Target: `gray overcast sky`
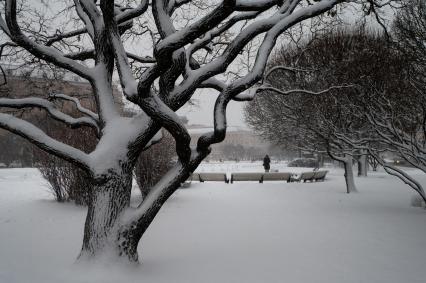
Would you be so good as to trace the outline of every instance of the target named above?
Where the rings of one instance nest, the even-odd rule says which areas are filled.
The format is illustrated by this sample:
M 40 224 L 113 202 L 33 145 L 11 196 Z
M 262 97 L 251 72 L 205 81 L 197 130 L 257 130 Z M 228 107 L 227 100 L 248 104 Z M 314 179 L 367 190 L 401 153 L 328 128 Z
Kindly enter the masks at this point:
M 201 124 L 209 126 L 213 126 L 213 114 L 214 104 L 218 94 L 218 92 L 211 90 L 205 89 L 194 95 L 194 99 L 196 104 L 195 106 L 186 106 L 179 110 L 177 114 L 186 116 L 189 120 L 189 124 Z M 247 127 L 244 121 L 243 112 L 244 102 L 239 102 L 231 101 L 227 108 L 227 116 L 228 126 L 236 126 Z

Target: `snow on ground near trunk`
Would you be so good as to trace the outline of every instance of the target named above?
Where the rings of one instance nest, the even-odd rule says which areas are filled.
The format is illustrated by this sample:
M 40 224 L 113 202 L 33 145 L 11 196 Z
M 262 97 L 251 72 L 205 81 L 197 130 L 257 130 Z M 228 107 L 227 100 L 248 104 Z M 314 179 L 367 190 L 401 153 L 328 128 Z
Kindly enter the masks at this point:
M 215 282 L 301 282 L 352 283 L 367 282 L 406 283 L 426 282 L 426 210 L 409 206 L 413 192 L 398 180 L 383 173 L 376 173 L 367 178 L 356 178 L 359 194 L 346 195 L 341 169 L 332 169 L 324 183 L 294 183 L 270 182 L 262 184 L 251 182 L 229 184 L 219 183 L 193 183 L 190 188 L 178 190 L 164 207 L 142 240 L 139 251 L 143 265 L 130 267 L 116 266 L 110 263 L 82 266 L 73 264 L 81 246 L 84 221 L 86 210 L 70 204 L 54 203 L 38 173 L 35 169 L 0 169 L 0 283 L 115 282 L 196 283 Z M 208 166 L 217 167 L 215 171 L 228 170 L 230 165 L 204 165 L 199 169 L 207 172 Z M 248 170 L 253 167 L 239 164 Z M 289 168 L 279 171 L 296 171 Z M 421 180 L 426 185 L 426 177 Z

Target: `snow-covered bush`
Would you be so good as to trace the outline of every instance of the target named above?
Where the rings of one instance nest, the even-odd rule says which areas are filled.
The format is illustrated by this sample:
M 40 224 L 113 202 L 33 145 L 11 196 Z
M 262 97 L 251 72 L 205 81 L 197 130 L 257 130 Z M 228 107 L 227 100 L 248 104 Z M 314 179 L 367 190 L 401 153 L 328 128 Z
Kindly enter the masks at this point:
M 288 167 L 306 167 L 315 168 L 319 167 L 319 163 L 317 159 L 311 158 L 297 158 L 299 159 L 295 159 L 289 162 Z

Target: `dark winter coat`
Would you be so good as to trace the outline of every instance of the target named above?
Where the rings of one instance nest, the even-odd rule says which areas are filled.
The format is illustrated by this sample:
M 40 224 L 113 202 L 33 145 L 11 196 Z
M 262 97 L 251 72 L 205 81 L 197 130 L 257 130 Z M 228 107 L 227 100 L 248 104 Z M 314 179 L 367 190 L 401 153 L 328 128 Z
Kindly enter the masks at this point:
M 266 155 L 263 160 L 263 166 L 265 170 L 269 170 L 270 168 L 270 163 L 271 161 L 268 155 Z

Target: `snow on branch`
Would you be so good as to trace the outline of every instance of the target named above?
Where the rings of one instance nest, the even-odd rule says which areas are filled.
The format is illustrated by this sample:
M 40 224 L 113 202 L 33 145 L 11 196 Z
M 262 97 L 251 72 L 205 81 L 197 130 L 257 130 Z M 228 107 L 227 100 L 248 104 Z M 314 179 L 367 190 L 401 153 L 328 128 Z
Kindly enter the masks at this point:
M 41 149 L 58 157 L 62 158 L 70 162 L 74 163 L 83 168 L 88 169 L 89 167 L 88 155 L 85 153 L 75 148 L 60 142 L 50 137 L 40 129 L 28 122 L 8 114 L 0 113 L 0 128 L 7 130 L 16 134 L 28 140 L 37 146 Z
M 318 92 L 301 89 L 294 89 L 286 91 L 284 91 L 274 87 L 265 85 L 266 86 L 261 86 L 256 89 L 256 92 L 269 91 L 275 92 L 282 95 L 300 94 L 319 95 L 327 93 L 333 90 L 345 88 L 352 88 L 355 86 L 353 85 L 346 85 L 332 86 L 328 88 Z
M 336 0 L 323 0 L 312 5 L 294 10 L 300 1 L 290 1 L 281 7 L 281 11 L 267 18 L 262 19 L 252 23 L 240 32 L 230 43 L 223 53 L 215 59 L 196 70 L 196 72 L 191 72 L 185 80 L 174 91 L 178 97 L 182 97 L 185 90 L 189 89 L 191 85 L 200 84 L 206 80 L 225 71 L 226 69 L 252 39 L 261 34 L 267 32 L 264 40 L 258 51 L 255 65 L 249 76 L 238 82 L 238 86 L 234 85 L 231 97 L 237 96 L 239 92 L 243 91 L 253 85 L 262 78 L 266 65 L 267 60 L 272 50 L 279 35 L 292 26 L 306 19 L 322 13 L 330 9 L 340 1 Z
M 255 23 L 243 30 L 218 59 L 197 70 L 197 75 L 205 80 L 202 73 L 205 69 L 209 76 L 216 75 L 215 69 L 219 72 L 237 56 L 235 52 L 239 50 L 252 38 L 263 32 L 268 30 L 258 51 L 254 66 L 250 73 L 233 83 L 223 90 L 217 99 L 214 110 L 214 132 L 206 133 L 199 138 L 197 144 L 197 149 L 200 150 L 207 148 L 212 144 L 222 141 L 225 137 L 226 133 L 226 107 L 231 99 L 244 100 L 251 99 L 253 95 L 245 96 L 239 96 L 241 92 L 252 86 L 260 80 L 266 67 L 267 60 L 272 50 L 279 35 L 284 31 L 296 23 L 315 14 L 319 14 L 332 8 L 338 1 L 322 1 L 311 6 L 292 12 L 298 3 L 297 1 L 291 3 L 291 0 L 288 6 L 284 7 L 285 14 L 279 14 Z
M 143 0 L 134 8 L 128 8 L 116 16 L 116 19 L 117 23 L 122 23 L 137 17 L 145 13 L 148 8 L 149 2 L 148 0 Z
M 201 19 L 181 30 L 170 33 L 160 42 L 156 45 L 155 55 L 158 60 L 163 60 L 163 62 L 170 59 L 172 52 L 184 46 L 189 42 L 191 42 L 209 31 L 212 26 L 217 26 L 233 12 L 235 7 L 231 1 L 224 0 L 221 4 L 208 14 Z M 156 8 L 154 14 L 156 17 L 158 24 L 164 29 L 170 30 L 170 25 L 167 21 L 167 17 L 163 17 L 167 10 L 162 1 L 155 1 Z
M 123 89 L 124 94 L 130 101 L 138 95 L 137 84 L 130 66 L 127 55 L 122 42 L 118 31 L 118 27 L 114 18 L 114 5 L 113 1 L 108 1 L 104 0 L 100 2 L 106 29 L 112 45 L 117 67 L 119 74 L 120 81 Z
M 156 63 L 156 61 L 153 57 L 147 56 L 142 57 L 129 52 L 126 52 L 126 53 L 129 58 L 134 60 L 140 63 Z
M 263 79 L 267 81 L 268 79 L 272 74 L 273 73 L 279 70 L 281 70 L 293 72 L 311 72 L 315 70 L 311 70 L 299 68 L 285 66 L 281 66 L 275 66 L 270 69 L 266 72 Z
M 93 41 L 95 40 L 95 36 L 94 27 L 89 17 L 85 11 L 84 11 L 83 7 L 80 2 L 80 0 L 74 0 L 75 7 L 77 14 L 85 25 L 85 30 L 92 39 Z
M 96 50 L 92 49 L 91 50 L 87 50 L 65 54 L 64 56 L 71 59 L 78 60 L 82 61 L 90 59 L 95 59 L 95 51 Z M 140 63 L 144 63 L 149 64 L 156 63 L 156 61 L 153 57 L 147 56 L 141 56 L 128 52 L 126 52 L 126 56 L 127 55 L 129 59 L 131 59 Z
M 249 0 L 237 0 L 236 3 L 236 9 L 242 11 L 250 11 L 254 10 L 256 11 L 260 9 L 268 9 L 273 6 L 276 5 L 282 4 L 284 2 L 281 0 L 259 0 L 255 1 Z
M 77 109 L 78 110 L 82 113 L 90 117 L 97 123 L 99 123 L 99 115 L 86 108 L 81 105 L 80 101 L 76 97 L 72 97 L 64 94 L 52 94 L 48 96 L 50 97 L 48 98 L 55 99 L 61 99 L 70 101 L 74 103 Z
M 51 117 L 68 125 L 71 127 L 76 128 L 74 127 L 89 126 L 95 128 L 99 133 L 99 128 L 97 122 L 90 117 L 74 118 L 58 110 L 55 105 L 51 102 L 47 100 L 33 97 L 33 98 L 12 99 L 6 98 L 0 98 L 0 107 L 4 107 L 20 109 L 30 107 L 34 107 L 41 108 L 47 111 Z
M 7 36 L 11 37 L 11 34 L 9 28 L 3 18 L 3 17 L 0 16 L 0 28 L 5 32 Z
M 94 41 L 94 28 L 92 23 L 85 9 L 88 4 L 82 5 L 80 0 L 74 0 L 76 11 L 78 15 L 85 25 L 83 28 L 68 32 L 56 34 L 48 38 L 46 45 L 49 46 L 56 42 L 60 41 L 64 39 L 76 36 L 87 33 Z M 138 6 L 134 8 L 127 7 L 117 14 L 115 18 L 120 27 L 133 19 L 143 14 L 147 10 L 148 6 L 148 0 L 143 0 Z M 93 16 L 93 8 L 92 11 Z
M 99 10 L 97 9 L 96 2 L 91 0 L 76 0 L 74 1 L 78 1 L 81 6 L 82 9 L 87 16 L 90 21 L 91 22 L 94 29 L 95 35 L 101 28 L 103 23 L 102 22 L 102 16 Z M 114 1 L 109 1 L 112 2 Z
M 190 149 L 190 142 L 191 138 L 187 130 L 181 122 L 177 114 L 173 111 L 156 96 L 151 94 L 147 97 L 142 99 L 139 104 L 147 115 L 151 116 L 150 117 L 161 125 L 172 135 L 176 142 L 176 152 L 178 156 L 180 161 L 185 165 L 189 160 L 191 152 Z
M 236 24 L 241 21 L 253 19 L 261 13 L 256 11 L 257 12 L 249 12 L 238 14 L 232 17 L 226 22 L 219 27 L 208 32 L 201 39 L 197 40 L 190 46 L 186 49 L 187 58 L 189 58 L 198 50 L 206 47 L 210 43 L 211 43 L 213 39 L 219 36 Z M 190 64 L 190 60 L 187 60 L 186 68 L 187 72 L 191 71 Z
M 375 131 L 380 138 L 380 142 L 389 146 L 397 151 L 403 158 L 409 162 L 414 166 L 426 172 L 426 148 L 424 144 L 424 140 L 422 140 L 420 132 L 416 131 L 412 134 L 408 134 L 401 130 L 396 127 L 391 119 L 386 119 L 386 121 L 381 122 L 378 117 L 372 117 L 371 114 L 366 114 L 367 119 L 372 126 Z
M 384 161 L 374 150 L 369 149 L 369 154 L 371 154 L 374 158 L 384 169 L 387 173 L 396 177 L 412 188 L 421 195 L 422 199 L 426 201 L 426 195 L 424 191 L 423 186 L 412 177 L 405 172 L 401 169 L 395 166 L 393 166 Z
M 54 44 L 56 42 L 60 41 L 64 39 L 69 38 L 87 33 L 87 29 L 86 28 L 82 28 L 76 30 L 64 33 L 58 33 L 53 36 L 49 37 L 46 43 L 45 44 L 46 46 L 50 46 Z
M 186 4 L 191 2 L 191 0 L 171 0 L 168 2 L 167 11 L 169 15 L 173 14 L 174 11 L 178 8 Z
M 5 12 L 6 25 L 1 24 L 1 28 L 8 34 L 12 41 L 22 47 L 35 56 L 75 73 L 84 78 L 91 79 L 92 73 L 86 66 L 82 65 L 71 59 L 67 58 L 60 52 L 56 49 L 51 47 L 42 45 L 37 43 L 25 35 L 21 30 L 18 24 L 16 16 L 16 0 L 6 0 Z
M 213 78 L 210 78 L 201 83 L 200 87 L 203 88 L 211 88 L 216 90 L 220 92 L 222 92 L 228 85 L 225 83 L 217 79 Z

